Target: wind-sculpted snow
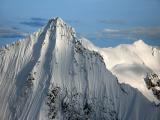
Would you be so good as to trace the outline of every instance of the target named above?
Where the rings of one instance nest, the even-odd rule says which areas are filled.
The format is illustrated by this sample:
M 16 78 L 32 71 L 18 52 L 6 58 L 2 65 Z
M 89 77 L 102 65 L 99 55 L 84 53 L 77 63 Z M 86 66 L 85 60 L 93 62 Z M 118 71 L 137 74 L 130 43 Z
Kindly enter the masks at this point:
M 3 120 L 58 120 L 84 120 L 88 119 L 93 120 L 150 120 L 158 120 L 160 117 L 160 107 L 149 101 L 137 90 L 125 84 L 119 84 L 117 78 L 108 70 L 106 68 L 107 63 L 105 64 L 102 56 L 96 50 L 88 48 L 93 46 L 89 43 L 77 38 L 74 29 L 68 25 L 59 18 L 55 18 L 50 20 L 46 26 L 38 31 L 29 36 L 25 39 L 4 47 L 0 51 L 0 119 Z
M 145 79 L 148 73 L 149 74 L 154 73 L 160 76 L 160 50 L 156 47 L 150 46 L 145 43 L 141 40 L 137 41 L 134 44 L 130 45 L 120 45 L 114 48 L 98 48 L 100 49 L 99 52 L 103 57 L 107 67 L 114 75 L 116 75 L 120 83 L 124 83 L 128 84 L 133 87 L 138 89 L 144 96 L 152 102 L 154 102 L 159 105 L 160 101 L 154 95 L 152 91 L 152 90 L 147 89 L 147 86 L 145 82 Z

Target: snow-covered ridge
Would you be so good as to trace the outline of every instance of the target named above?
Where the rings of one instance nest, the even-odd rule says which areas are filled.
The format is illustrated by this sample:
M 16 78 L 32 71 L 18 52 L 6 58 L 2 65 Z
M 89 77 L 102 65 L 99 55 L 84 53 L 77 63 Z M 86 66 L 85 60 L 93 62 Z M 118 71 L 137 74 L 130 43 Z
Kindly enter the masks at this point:
M 111 47 L 107 48 L 99 48 L 95 46 L 88 40 L 84 38 L 81 39 L 83 45 L 88 49 L 95 51 L 96 51 L 102 55 L 106 64 L 107 69 L 108 69 L 116 76 L 117 76 L 119 83 L 123 83 L 128 84 L 134 88 L 136 88 L 148 99 L 152 102 L 154 102 L 159 105 L 160 101 L 156 96 L 155 96 L 153 91 L 150 89 L 148 89 L 146 84 L 145 79 L 146 78 L 148 74 L 153 74 L 151 73 L 158 75 L 160 79 L 160 49 L 157 47 L 150 46 L 145 43 L 144 42 L 143 40 L 139 40 L 130 45 L 126 44 L 123 44 L 118 46 L 114 48 Z M 160 97 L 160 90 L 158 93 Z
M 143 40 L 139 40 L 134 43 L 135 44 L 129 45 L 120 45 L 114 48 L 100 48 L 100 52 L 103 57 L 105 62 L 108 69 L 112 71 L 113 74 L 117 76 L 120 83 L 125 83 L 130 85 L 135 88 L 136 88 L 145 96 L 151 101 L 153 101 L 157 103 L 157 104 L 160 103 L 160 101 L 155 98 L 151 90 L 147 89 L 146 84 L 144 78 L 146 78 L 147 74 L 154 73 L 158 75 L 160 75 L 160 50 L 155 47 L 150 46 L 143 42 Z
M 107 119 L 139 120 L 143 119 L 148 120 L 152 119 L 157 120 L 160 118 L 160 108 L 148 100 L 137 90 L 125 84 L 119 84 L 117 79 L 106 67 L 109 63 L 104 64 L 105 59 L 100 54 L 101 50 L 93 45 L 84 38 L 78 39 L 73 28 L 69 26 L 60 18 L 56 18 L 49 20 L 48 24 L 38 31 L 23 40 L 18 42 L 13 45 L 8 45 L 5 49 L 3 47 L 4 53 L 0 55 L 0 118 L 3 120 L 46 120 L 57 119 L 61 120 L 76 119 L 90 119 L 94 120 L 104 119 L 109 120 Z M 146 113 L 152 113 L 151 115 Z

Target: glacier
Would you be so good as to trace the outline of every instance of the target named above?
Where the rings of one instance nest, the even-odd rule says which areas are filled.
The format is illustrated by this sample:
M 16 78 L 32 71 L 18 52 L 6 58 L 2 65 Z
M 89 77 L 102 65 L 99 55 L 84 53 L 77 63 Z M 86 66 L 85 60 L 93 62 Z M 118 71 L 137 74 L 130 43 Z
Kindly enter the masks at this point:
M 159 104 L 155 104 L 158 100 L 150 93 L 156 100 L 148 99 L 148 97 L 140 88 L 137 84 L 134 86 L 132 79 L 130 81 L 128 76 L 124 77 L 119 71 L 118 59 L 112 53 L 107 51 L 114 48 L 100 48 L 96 47 L 86 39 L 77 37 L 74 29 L 68 25 L 60 18 L 53 18 L 42 28 L 30 35 L 26 38 L 0 48 L 0 120 L 53 120 L 84 120 L 88 119 L 93 120 L 160 120 L 160 108 Z M 145 64 L 150 65 L 146 70 L 147 70 L 155 67 L 147 63 Z M 159 69 L 153 69 L 158 75 Z M 115 58 L 113 60 L 109 59 L 111 57 Z M 159 65 L 158 61 L 155 66 Z M 144 83 L 143 87 L 147 87 Z M 118 60 L 115 63 L 114 60 Z M 159 52 L 158 49 L 155 50 Z M 141 62 L 136 63 L 140 64 Z

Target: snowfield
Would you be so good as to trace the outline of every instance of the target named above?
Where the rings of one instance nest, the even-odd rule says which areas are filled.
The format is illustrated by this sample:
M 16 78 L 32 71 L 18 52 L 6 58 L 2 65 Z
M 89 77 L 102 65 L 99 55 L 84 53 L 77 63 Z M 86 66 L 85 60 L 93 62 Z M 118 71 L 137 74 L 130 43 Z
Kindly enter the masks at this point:
M 49 20 L 48 24 L 36 32 L 24 39 L 3 47 L 0 50 L 0 120 L 78 120 L 84 120 L 88 119 L 93 120 L 160 120 L 160 109 L 158 96 L 159 86 L 158 80 L 160 69 L 160 50 L 154 47 L 149 46 L 142 41 L 138 41 L 132 45 L 121 45 L 115 48 L 99 48 L 95 46 L 86 39 L 84 38 L 78 38 L 73 28 L 68 25 L 60 18 L 56 18 Z M 150 76 L 147 74 L 155 72 L 156 73 Z
M 133 87 L 138 89 L 141 93 L 151 101 L 153 101 L 157 104 L 159 104 L 160 103 L 160 99 L 158 100 L 155 98 L 152 92 L 152 91 L 147 89 L 146 84 L 144 80 L 147 74 L 152 73 L 156 73 L 154 74 L 160 75 L 160 50 L 155 47 L 150 46 L 146 44 L 141 40 L 138 41 L 137 41 L 132 45 L 119 45 L 118 47 L 114 48 L 102 48 L 100 52 L 101 53 L 103 57 L 107 67 L 113 74 L 117 76 L 120 83 L 124 83 L 128 84 Z

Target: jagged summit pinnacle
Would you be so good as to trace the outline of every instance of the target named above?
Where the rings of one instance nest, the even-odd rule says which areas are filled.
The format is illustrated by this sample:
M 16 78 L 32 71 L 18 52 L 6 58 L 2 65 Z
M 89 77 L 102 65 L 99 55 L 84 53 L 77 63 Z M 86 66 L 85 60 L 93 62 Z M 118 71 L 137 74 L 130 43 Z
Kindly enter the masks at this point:
M 52 22 L 54 22 L 55 24 L 58 23 L 66 23 L 59 17 L 56 17 L 49 19 L 50 24 Z
M 26 36 L 26 38 L 22 39 L 19 40 L 11 44 L 6 44 L 5 46 L 1 46 L 0 49 L 1 50 L 10 49 L 8 48 L 15 44 L 23 43 L 23 42 L 27 37 L 29 41 L 33 41 L 34 39 L 30 39 L 30 38 L 35 37 L 35 41 L 36 40 L 43 39 L 45 39 L 46 34 L 49 37 L 55 36 L 57 40 L 62 39 L 62 37 L 64 38 L 68 38 L 63 40 L 65 40 L 69 39 L 70 40 L 74 39 L 76 37 L 76 33 L 74 28 L 72 27 L 59 17 L 55 17 L 50 19 L 49 19 L 46 25 L 45 25 L 36 32 L 35 32 L 32 34 Z
M 57 31 L 61 31 L 57 34 L 64 34 L 64 30 L 67 34 L 68 33 L 74 36 L 75 36 L 75 32 L 74 28 L 69 25 L 63 20 L 59 17 L 55 17 L 53 18 L 52 18 L 48 21 L 47 26 L 47 28 L 54 29 L 60 29 Z
M 55 17 L 50 19 L 49 20 L 47 24 L 47 26 L 50 26 L 50 28 L 59 27 L 60 26 L 62 27 L 67 24 L 59 17 Z
M 59 17 L 55 17 L 50 19 L 49 18 L 48 24 L 53 25 L 55 26 L 53 27 L 65 27 L 66 26 L 72 28 L 71 26 L 70 26 L 63 20 Z

